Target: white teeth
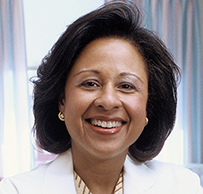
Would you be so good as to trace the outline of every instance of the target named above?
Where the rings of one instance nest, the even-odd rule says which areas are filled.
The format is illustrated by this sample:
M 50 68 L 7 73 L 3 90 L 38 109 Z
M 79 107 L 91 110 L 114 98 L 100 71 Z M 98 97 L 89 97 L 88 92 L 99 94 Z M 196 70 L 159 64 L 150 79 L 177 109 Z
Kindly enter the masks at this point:
M 102 121 L 101 124 L 102 127 L 105 128 L 107 127 L 107 122 L 106 121 Z
M 121 121 L 100 121 L 102 120 L 91 119 L 91 121 L 90 121 L 92 125 L 97 126 L 99 126 L 103 128 L 114 128 L 119 127 L 123 124 L 122 123 Z

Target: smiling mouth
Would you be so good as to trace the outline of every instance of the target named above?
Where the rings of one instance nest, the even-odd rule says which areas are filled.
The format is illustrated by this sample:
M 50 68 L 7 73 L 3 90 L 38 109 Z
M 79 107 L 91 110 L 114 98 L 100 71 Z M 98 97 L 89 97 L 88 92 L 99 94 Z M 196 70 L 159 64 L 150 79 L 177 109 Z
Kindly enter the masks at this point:
M 87 121 L 93 125 L 93 126 L 100 127 L 107 129 L 116 128 L 120 127 L 123 123 L 122 121 L 104 121 L 95 119 L 91 119 Z

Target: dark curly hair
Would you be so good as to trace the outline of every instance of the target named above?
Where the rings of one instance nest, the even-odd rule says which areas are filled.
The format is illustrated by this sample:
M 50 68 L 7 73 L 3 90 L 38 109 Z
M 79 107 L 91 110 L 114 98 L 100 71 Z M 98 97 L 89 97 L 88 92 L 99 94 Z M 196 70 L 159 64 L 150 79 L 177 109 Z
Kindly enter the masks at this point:
M 139 161 L 144 162 L 153 158 L 160 152 L 166 139 L 173 129 L 176 114 L 177 96 L 177 83 L 180 76 L 179 70 L 172 57 L 161 40 L 152 32 L 142 27 L 141 14 L 137 7 L 132 3 L 109 3 L 104 5 L 98 9 L 87 14 L 81 17 L 69 26 L 54 45 L 42 62 L 37 71 L 37 79 L 33 80 L 34 86 L 34 105 L 33 107 L 35 120 L 34 129 L 37 141 L 40 147 L 52 153 L 58 154 L 68 150 L 71 146 L 71 138 L 66 128 L 65 123 L 60 121 L 57 116 L 59 112 L 59 104 L 64 96 L 64 90 L 67 77 L 76 59 L 87 44 L 96 39 L 104 37 L 117 37 L 125 39 L 131 42 L 137 48 L 144 59 L 147 67 L 148 79 L 148 91 L 147 114 L 149 122 L 138 139 L 130 146 L 129 151 L 130 155 Z

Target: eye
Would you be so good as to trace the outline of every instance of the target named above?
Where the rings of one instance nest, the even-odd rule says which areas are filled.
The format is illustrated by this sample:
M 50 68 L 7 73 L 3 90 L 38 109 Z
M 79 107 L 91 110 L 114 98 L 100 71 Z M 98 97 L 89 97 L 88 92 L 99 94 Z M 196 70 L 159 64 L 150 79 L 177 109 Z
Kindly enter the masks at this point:
M 98 82 L 99 81 L 93 80 L 88 80 L 83 82 L 79 85 L 82 86 L 84 88 L 90 89 L 94 89 L 101 86 L 100 85 Z
M 123 92 L 130 93 L 136 91 L 136 87 L 132 84 L 128 83 L 122 83 L 118 86 L 119 90 L 121 90 Z

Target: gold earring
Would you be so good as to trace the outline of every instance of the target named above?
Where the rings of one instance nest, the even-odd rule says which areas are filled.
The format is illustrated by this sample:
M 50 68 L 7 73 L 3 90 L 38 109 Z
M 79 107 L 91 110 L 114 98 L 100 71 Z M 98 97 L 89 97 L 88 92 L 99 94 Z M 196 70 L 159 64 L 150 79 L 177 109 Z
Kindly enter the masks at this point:
M 145 119 L 145 127 L 147 125 L 149 121 L 147 117 Z
M 59 112 L 58 117 L 61 121 L 64 121 L 65 119 L 64 114 L 61 112 Z

